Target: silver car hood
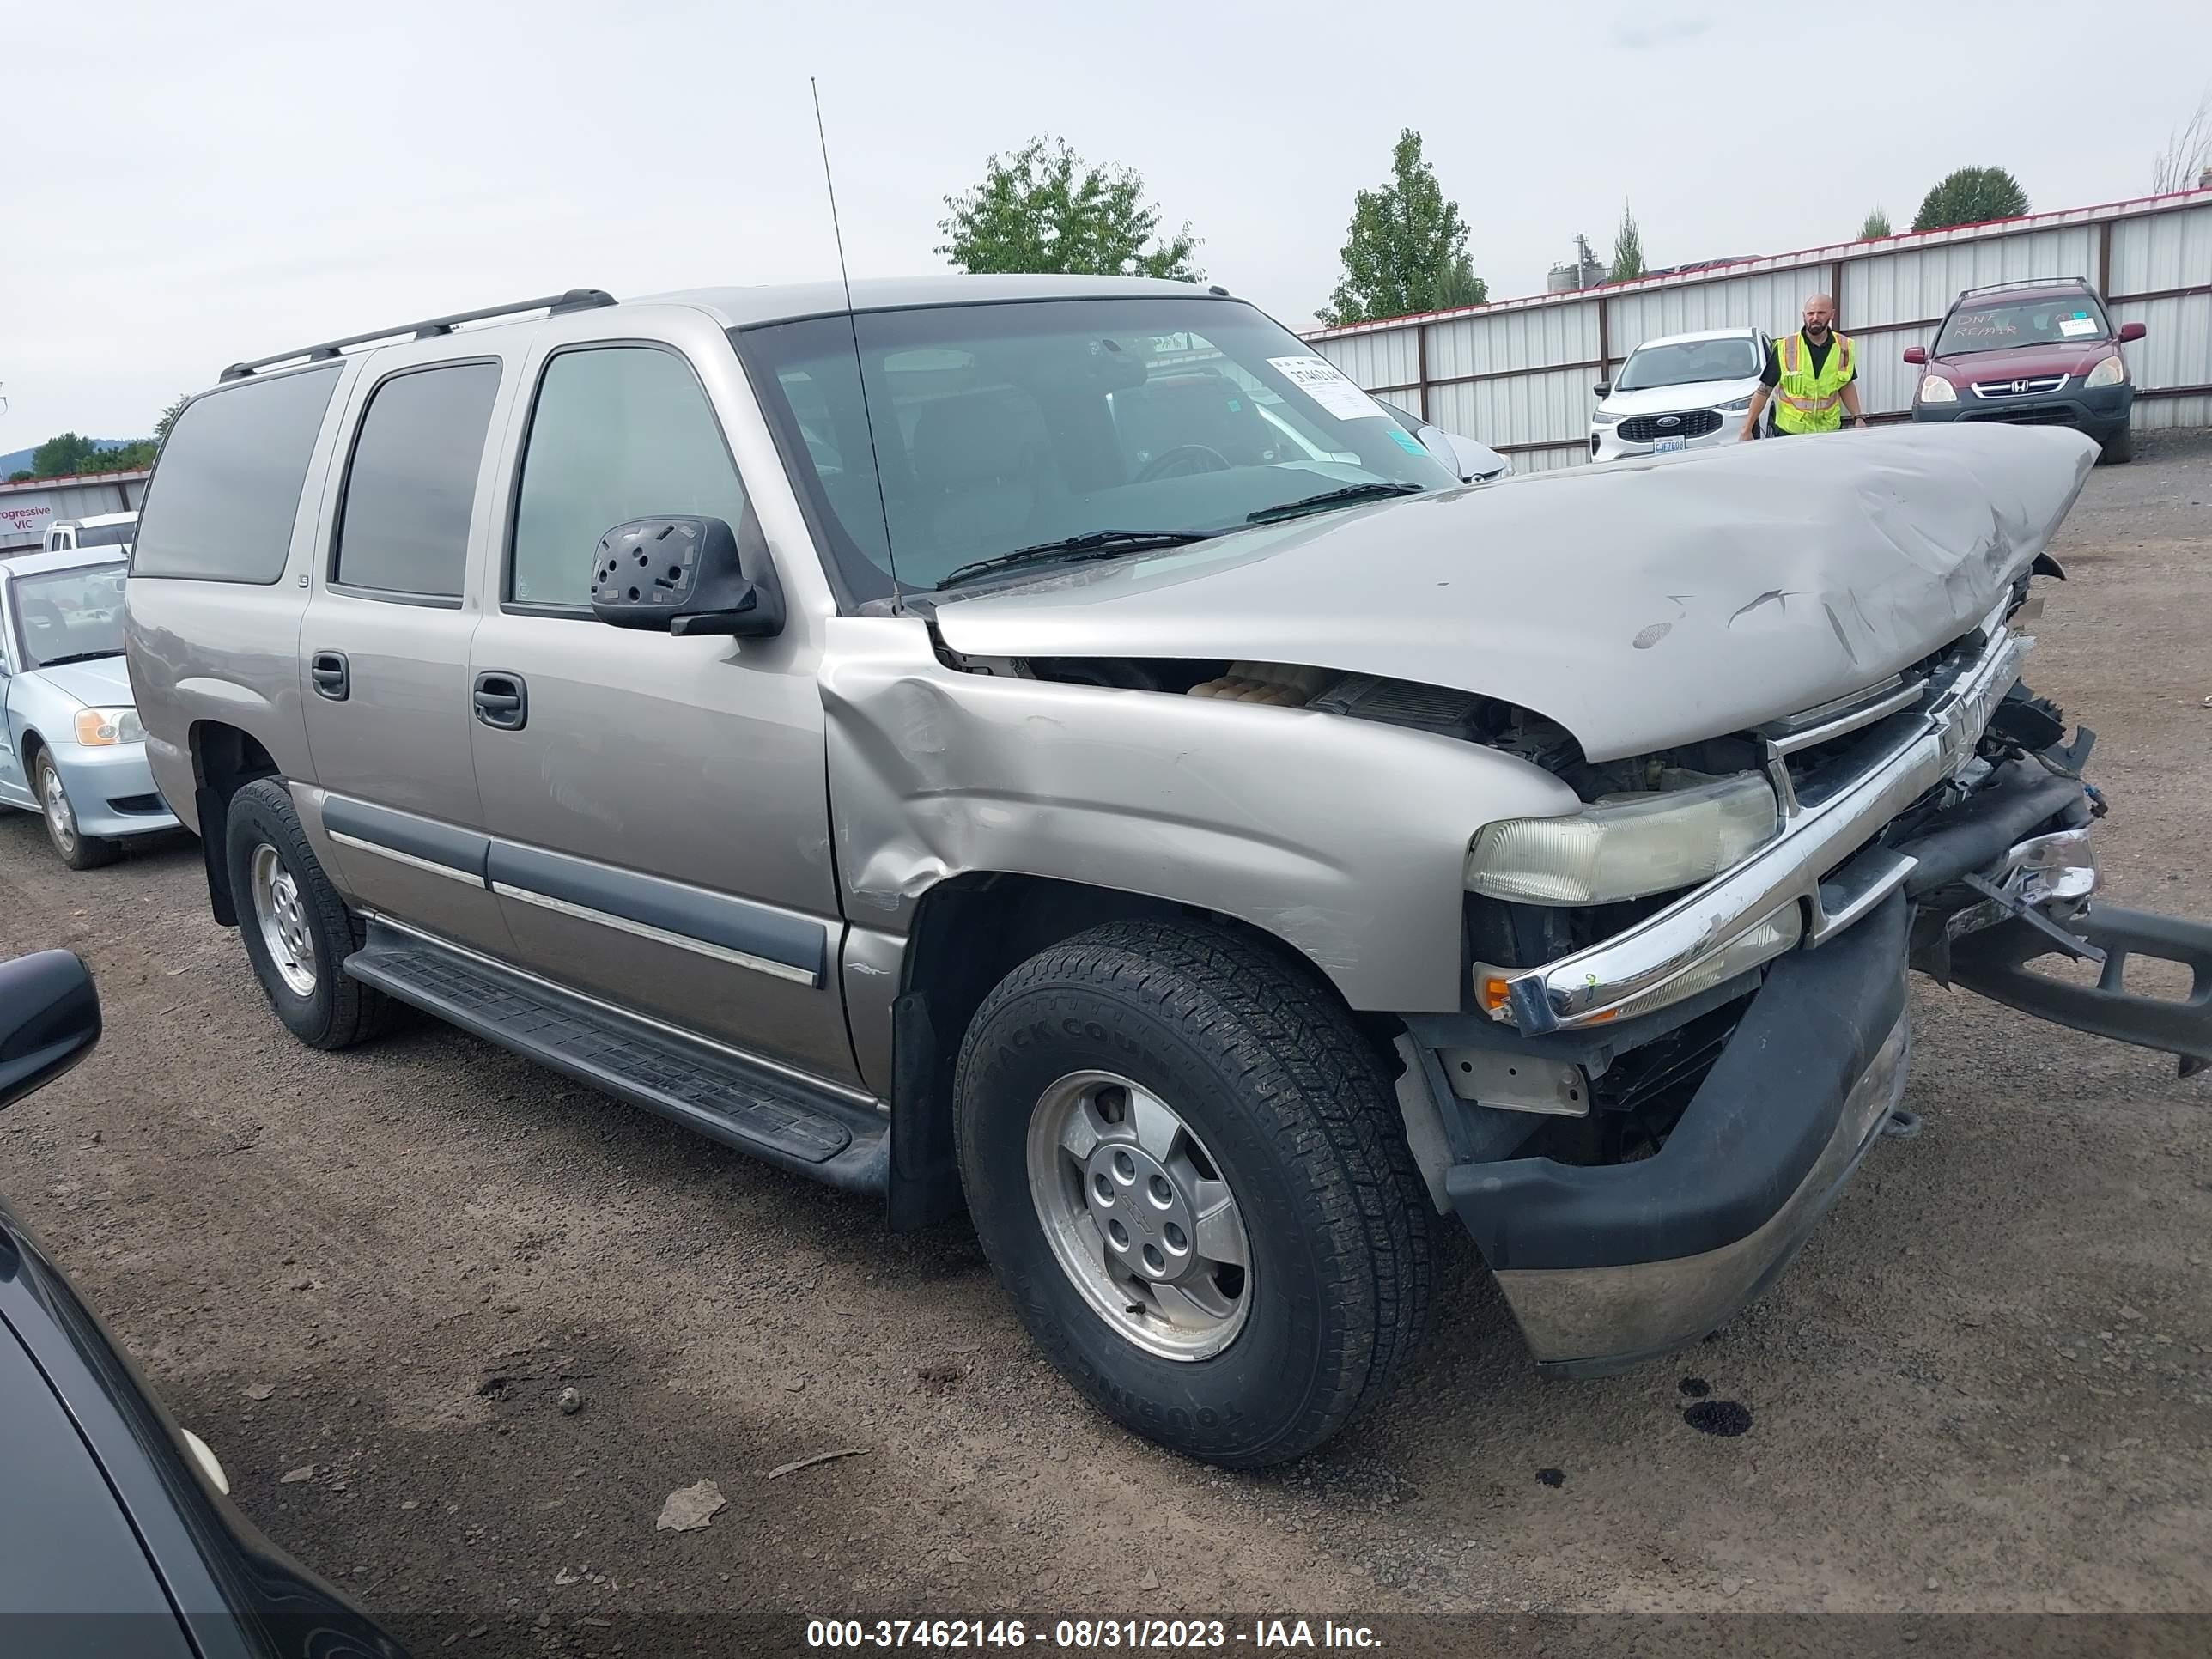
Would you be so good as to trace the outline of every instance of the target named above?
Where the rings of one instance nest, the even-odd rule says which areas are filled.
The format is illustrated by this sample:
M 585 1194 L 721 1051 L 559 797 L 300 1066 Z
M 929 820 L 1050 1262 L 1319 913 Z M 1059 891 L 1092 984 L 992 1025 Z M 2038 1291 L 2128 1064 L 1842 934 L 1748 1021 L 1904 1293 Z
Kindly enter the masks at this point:
M 125 659 L 119 653 L 113 656 L 65 664 L 32 671 L 35 678 L 88 707 L 133 705 L 134 699 L 127 675 Z
M 1616 758 L 1717 735 L 1820 704 L 1904 668 L 1979 623 L 2015 575 L 2045 550 L 2092 470 L 2098 447 L 2072 431 L 1962 423 L 1724 446 L 1653 459 L 1559 471 L 1253 530 L 1163 554 L 1068 568 L 1037 581 L 940 604 L 934 622 L 945 645 L 968 657 L 1222 659 L 1308 665 L 1461 689 L 1538 711 L 1568 728 L 1591 759 Z

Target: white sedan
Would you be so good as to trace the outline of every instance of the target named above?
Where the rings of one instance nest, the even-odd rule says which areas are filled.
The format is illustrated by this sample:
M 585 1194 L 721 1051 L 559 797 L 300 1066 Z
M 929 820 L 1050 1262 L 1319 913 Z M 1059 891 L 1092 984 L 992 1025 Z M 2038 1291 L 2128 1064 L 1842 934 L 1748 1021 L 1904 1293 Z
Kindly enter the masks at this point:
M 1658 453 L 1735 441 L 1772 345 L 1771 337 L 1755 328 L 1735 328 L 1668 336 L 1644 343 L 1632 350 L 1613 379 L 1594 386 L 1600 401 L 1591 417 L 1590 454 L 1595 461 Z

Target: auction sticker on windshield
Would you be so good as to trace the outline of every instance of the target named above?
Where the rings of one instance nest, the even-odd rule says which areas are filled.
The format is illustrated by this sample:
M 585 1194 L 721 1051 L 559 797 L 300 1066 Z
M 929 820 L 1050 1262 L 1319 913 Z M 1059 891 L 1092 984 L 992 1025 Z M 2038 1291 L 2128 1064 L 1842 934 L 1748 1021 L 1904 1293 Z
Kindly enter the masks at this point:
M 1389 419 L 1387 412 L 1329 362 L 1317 356 L 1295 356 L 1267 359 L 1270 364 L 1336 418 L 1346 420 L 1366 418 Z
M 2100 323 L 2085 313 L 2077 313 L 2074 316 L 2060 319 L 2059 327 L 2063 336 L 2071 337 L 2101 332 Z

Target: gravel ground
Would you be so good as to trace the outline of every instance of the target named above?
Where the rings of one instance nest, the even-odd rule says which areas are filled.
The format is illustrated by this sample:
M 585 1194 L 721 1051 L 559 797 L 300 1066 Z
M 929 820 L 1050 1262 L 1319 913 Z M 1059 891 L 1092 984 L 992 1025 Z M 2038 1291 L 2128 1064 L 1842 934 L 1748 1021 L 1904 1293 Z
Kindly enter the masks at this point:
M 1881 1146 L 1776 1291 L 1723 1334 L 1664 1364 L 1602 1382 L 1540 1383 L 1501 1301 L 1461 1249 L 1428 1349 L 1396 1397 L 1317 1458 L 1268 1476 L 1232 1476 L 1176 1459 L 1095 1418 L 1031 1352 L 963 1225 L 887 1237 L 872 1206 L 766 1169 L 434 1024 L 336 1057 L 297 1047 L 268 1012 L 234 937 L 208 920 L 196 848 L 175 842 L 84 876 L 61 868 L 31 817 L 0 816 L 0 950 L 69 945 L 94 966 L 109 1019 L 101 1049 L 72 1076 L 0 1117 L 0 1182 L 187 1423 L 216 1446 L 252 1519 L 387 1620 L 419 1651 L 667 1647 L 643 1620 L 672 1613 L 796 1621 L 827 1611 L 899 1615 L 1829 1611 L 2212 1611 L 2212 1075 L 2177 1084 L 2172 1064 L 1917 984 L 1918 1139 Z M 2212 441 L 2148 441 L 2136 464 L 2097 472 L 2069 526 L 2029 678 L 2102 733 L 2092 770 L 2115 804 L 2101 833 L 2107 889 L 2119 902 L 2212 917 L 2204 818 L 2212 737 Z M 702 1531 L 655 1531 L 668 1493 L 709 1478 L 728 1503 Z M 779 1464 L 848 1447 L 861 1453 L 771 1480 Z

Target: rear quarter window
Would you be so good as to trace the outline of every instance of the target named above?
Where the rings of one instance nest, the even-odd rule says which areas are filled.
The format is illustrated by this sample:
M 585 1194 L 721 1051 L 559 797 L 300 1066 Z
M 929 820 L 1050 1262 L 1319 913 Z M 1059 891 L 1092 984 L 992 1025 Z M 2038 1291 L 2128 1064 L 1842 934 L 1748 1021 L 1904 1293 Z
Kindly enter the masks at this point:
M 201 396 L 181 411 L 164 444 L 141 512 L 131 568 L 133 574 L 270 585 L 283 574 L 310 459 L 340 372 L 337 365 L 261 380 L 246 380 Z

